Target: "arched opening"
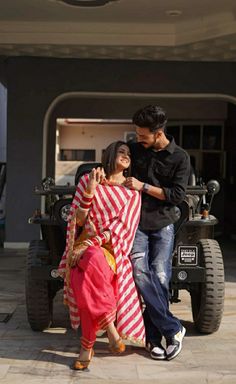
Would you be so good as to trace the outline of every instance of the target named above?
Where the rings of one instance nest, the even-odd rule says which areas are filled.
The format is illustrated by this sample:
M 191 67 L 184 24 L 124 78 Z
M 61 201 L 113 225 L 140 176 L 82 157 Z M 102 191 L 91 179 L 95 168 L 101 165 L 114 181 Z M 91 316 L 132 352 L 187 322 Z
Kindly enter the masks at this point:
M 230 140 L 236 120 L 236 98 L 230 95 L 218 94 L 167 94 L 149 93 L 79 92 L 61 94 L 51 103 L 45 116 L 44 123 L 43 167 L 42 172 L 43 177 L 55 174 L 56 122 L 58 118 L 93 119 L 99 121 L 113 119 L 130 121 L 133 112 L 138 108 L 151 103 L 159 104 L 165 108 L 169 116 L 169 128 L 173 134 L 178 126 L 180 137 L 180 145 L 186 147 L 186 142 L 194 142 L 193 148 L 186 148 L 195 161 L 205 177 L 211 176 L 212 166 L 219 170 L 218 174 L 221 182 L 221 191 L 215 202 L 216 215 L 220 219 L 221 227 L 228 226 L 227 222 L 231 220 L 227 216 L 227 210 L 228 198 L 234 186 L 235 180 L 234 170 L 235 158 L 234 151 L 231 147 Z M 197 143 L 196 136 L 199 137 L 200 148 Z M 230 204 L 236 204 L 231 198 Z M 185 134 L 191 132 L 191 136 Z

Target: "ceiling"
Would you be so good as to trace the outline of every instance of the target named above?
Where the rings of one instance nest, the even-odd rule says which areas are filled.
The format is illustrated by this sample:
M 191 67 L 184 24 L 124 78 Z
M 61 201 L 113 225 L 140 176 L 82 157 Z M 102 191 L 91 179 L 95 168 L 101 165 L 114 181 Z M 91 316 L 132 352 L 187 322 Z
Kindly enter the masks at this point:
M 150 60 L 201 61 L 236 61 L 236 0 L 115 0 L 101 7 L 82 7 L 66 5 L 61 0 L 0 0 L 0 56 L 16 56 L 21 55 L 28 56 L 89 58 L 130 59 Z

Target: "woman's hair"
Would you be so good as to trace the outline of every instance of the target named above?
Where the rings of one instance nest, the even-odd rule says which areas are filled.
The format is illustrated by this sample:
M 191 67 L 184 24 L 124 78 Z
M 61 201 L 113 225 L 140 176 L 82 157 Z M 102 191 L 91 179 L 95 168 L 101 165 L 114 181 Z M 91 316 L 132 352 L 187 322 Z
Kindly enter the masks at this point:
M 150 132 L 155 132 L 159 129 L 162 129 L 164 132 L 167 122 L 167 118 L 166 113 L 161 107 L 153 105 L 149 105 L 145 107 L 136 111 L 133 117 L 133 122 L 136 126 L 141 127 L 149 128 Z
M 104 150 L 104 151 L 102 155 L 102 165 L 104 169 L 107 178 L 109 178 L 114 172 L 116 168 L 116 162 L 117 154 L 119 149 L 122 145 L 126 145 L 128 147 L 127 143 L 126 143 L 122 141 L 117 141 L 112 143 Z M 125 170 L 124 169 L 124 174 L 126 177 L 130 175 L 130 165 L 129 168 Z

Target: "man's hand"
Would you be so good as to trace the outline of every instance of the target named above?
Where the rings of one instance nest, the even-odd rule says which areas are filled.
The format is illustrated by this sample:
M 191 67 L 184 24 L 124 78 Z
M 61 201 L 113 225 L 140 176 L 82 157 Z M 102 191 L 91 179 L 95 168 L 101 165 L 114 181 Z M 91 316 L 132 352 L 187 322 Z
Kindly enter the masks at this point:
M 155 186 L 149 185 L 148 191 L 148 195 L 152 196 L 160 200 L 166 200 L 166 197 L 164 191 L 161 187 L 157 187 Z M 140 181 L 133 177 L 129 177 L 126 179 L 125 186 L 127 187 L 138 191 L 142 191 L 143 189 L 144 183 Z
M 128 177 L 125 182 L 125 186 L 131 189 L 138 190 L 136 191 L 141 191 L 143 187 L 144 183 L 140 181 L 133 177 Z

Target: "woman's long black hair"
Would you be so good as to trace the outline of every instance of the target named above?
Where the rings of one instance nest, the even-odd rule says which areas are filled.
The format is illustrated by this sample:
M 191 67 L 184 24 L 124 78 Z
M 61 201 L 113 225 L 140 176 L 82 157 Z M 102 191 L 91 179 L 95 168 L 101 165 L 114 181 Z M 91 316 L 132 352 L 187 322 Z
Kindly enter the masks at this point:
M 104 151 L 102 155 L 102 165 L 104 169 L 107 178 L 109 178 L 114 172 L 116 168 L 116 162 L 117 154 L 119 149 L 122 145 L 126 145 L 128 144 L 122 141 L 117 141 L 112 143 L 104 150 Z M 131 172 L 131 167 L 129 166 L 130 167 L 123 172 L 125 177 L 129 176 Z

